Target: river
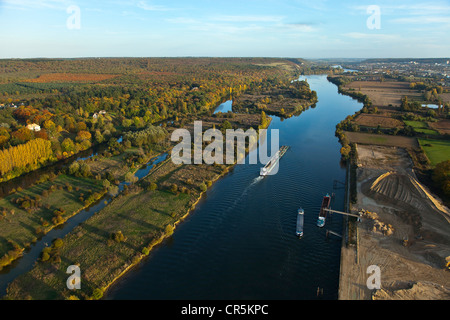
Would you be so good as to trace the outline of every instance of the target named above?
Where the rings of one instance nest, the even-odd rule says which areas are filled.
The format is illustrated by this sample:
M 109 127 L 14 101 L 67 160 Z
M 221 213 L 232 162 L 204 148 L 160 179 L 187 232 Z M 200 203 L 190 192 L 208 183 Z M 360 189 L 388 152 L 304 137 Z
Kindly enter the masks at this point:
M 289 145 L 290 149 L 281 160 L 278 173 L 264 178 L 259 177 L 260 164 L 236 165 L 232 171 L 213 185 L 186 220 L 178 226 L 173 236 L 154 249 L 146 259 L 114 284 L 106 293 L 105 299 L 223 299 L 238 300 L 280 299 L 284 300 L 305 299 L 337 299 L 338 295 L 341 238 L 333 236 L 326 238 L 326 229 L 342 233 L 342 216 L 329 215 L 323 230 L 315 226 L 323 195 L 335 193 L 332 203 L 332 208 L 343 211 L 345 192 L 342 188 L 333 189 L 333 181 L 345 182 L 346 170 L 340 163 L 340 144 L 334 134 L 337 123 L 362 108 L 362 104 L 349 97 L 339 94 L 336 86 L 328 82 L 325 75 L 305 76 L 313 91 L 317 92 L 319 101 L 316 106 L 295 117 L 283 120 L 274 116 L 269 129 L 279 129 L 280 145 Z M 296 238 L 296 214 L 300 205 L 305 211 L 304 238 Z

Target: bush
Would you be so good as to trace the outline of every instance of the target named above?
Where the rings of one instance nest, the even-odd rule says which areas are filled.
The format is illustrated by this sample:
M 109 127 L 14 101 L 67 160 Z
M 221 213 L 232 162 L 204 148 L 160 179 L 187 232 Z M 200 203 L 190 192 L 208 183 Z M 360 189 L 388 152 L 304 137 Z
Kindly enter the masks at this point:
M 95 288 L 97 289 L 94 289 L 92 296 L 93 299 L 98 300 L 102 298 L 103 296 L 103 290 L 99 288 Z
M 201 183 L 199 187 L 200 189 L 200 191 L 205 192 L 207 189 L 207 187 L 205 183 Z
M 54 240 L 53 242 L 53 246 L 56 250 L 57 249 L 63 246 L 63 240 L 59 238 L 58 238 Z
M 170 224 L 166 226 L 165 229 L 165 234 L 168 236 L 172 235 L 174 231 L 174 227 Z
M 112 233 L 111 237 L 115 242 L 119 243 L 125 241 L 126 239 L 121 231 L 116 232 Z

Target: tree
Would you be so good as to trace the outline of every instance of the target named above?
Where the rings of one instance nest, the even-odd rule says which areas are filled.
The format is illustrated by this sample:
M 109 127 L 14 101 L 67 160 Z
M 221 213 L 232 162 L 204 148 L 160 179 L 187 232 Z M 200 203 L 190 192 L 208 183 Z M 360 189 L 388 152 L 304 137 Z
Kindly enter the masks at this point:
M 432 177 L 433 180 L 440 189 L 448 196 L 450 196 L 450 160 L 446 160 L 436 165 L 435 169 L 433 170 Z
M 104 137 L 103 136 L 99 130 L 98 129 L 95 133 L 95 139 L 98 143 L 102 143 L 104 141 Z
M 0 150 L 0 174 L 2 175 L 13 170 L 16 168 L 24 169 L 27 165 L 32 165 L 36 167 L 51 158 L 52 155 L 51 142 L 46 140 L 40 139 L 35 139 L 23 144 L 3 150 Z
M 69 138 L 65 138 L 61 144 L 62 151 L 70 153 L 71 152 L 75 152 L 75 145 L 73 141 Z
M 112 233 L 111 238 L 112 236 L 112 239 L 118 243 L 125 241 L 126 239 L 123 234 L 122 231 L 119 231 Z
M 177 193 L 178 189 L 177 185 L 175 183 L 173 184 L 172 185 L 170 189 L 171 192 L 175 194 Z
M 125 175 L 125 181 L 132 184 L 132 183 L 136 183 L 134 182 L 138 181 L 138 178 L 133 174 L 135 173 L 129 172 Z
M 221 128 L 222 131 L 226 131 L 228 129 L 232 129 L 232 125 L 231 124 L 228 120 L 225 120 L 222 125 Z
M 82 130 L 78 132 L 76 139 L 77 142 L 80 142 L 86 140 L 90 140 L 91 138 L 91 133 L 87 131 Z
M 92 296 L 93 299 L 98 300 L 102 298 L 103 296 L 103 290 L 99 288 L 95 288 L 97 289 L 94 289 Z

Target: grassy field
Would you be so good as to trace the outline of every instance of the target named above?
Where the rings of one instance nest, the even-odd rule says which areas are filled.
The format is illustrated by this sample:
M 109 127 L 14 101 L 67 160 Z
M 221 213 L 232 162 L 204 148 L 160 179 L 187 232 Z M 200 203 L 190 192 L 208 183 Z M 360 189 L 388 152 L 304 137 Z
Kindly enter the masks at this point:
M 80 198 L 86 199 L 90 194 L 102 191 L 103 187 L 101 181 L 85 178 L 81 178 L 65 175 L 60 175 L 52 181 L 50 180 L 33 186 L 25 190 L 20 190 L 15 193 L 0 199 L 0 257 L 4 256 L 7 251 L 11 249 L 11 244 L 8 240 L 16 244 L 22 248 L 28 247 L 31 243 L 37 239 L 40 234 L 47 232 L 56 225 L 52 221 L 55 210 L 63 211 L 62 218 L 65 219 L 71 216 L 85 206 L 84 202 Z M 34 200 L 38 199 L 40 204 L 36 207 L 27 208 L 22 203 L 16 203 L 17 199 L 27 199 Z
M 59 252 L 61 263 L 57 266 L 49 262 L 39 262 L 32 271 L 21 276 L 12 284 L 9 291 L 11 297 L 22 299 L 26 298 L 41 299 L 61 299 L 68 298 L 70 294 L 75 294 L 80 298 L 88 298 L 96 288 L 104 288 L 131 265 L 142 257 L 145 250 L 153 240 L 157 239 L 167 232 L 166 226 L 174 224 L 176 220 L 187 212 L 193 197 L 183 193 L 175 194 L 165 191 L 158 190 L 142 192 L 138 188 L 126 195 L 122 195 L 113 200 L 108 206 L 84 223 L 76 228 L 67 236 L 63 239 L 64 243 Z M 82 275 L 82 289 L 73 293 L 69 293 L 66 287 L 67 275 L 65 271 L 69 265 L 79 265 Z M 112 235 L 120 231 L 124 236 L 126 240 L 119 242 L 112 239 Z
M 438 135 L 440 134 L 436 131 L 430 128 L 426 122 L 420 121 L 404 121 L 405 124 L 414 128 L 414 131 L 418 132 L 416 133 L 421 133 L 429 135 Z
M 402 136 L 397 136 L 378 134 L 373 134 L 357 132 L 345 132 L 345 134 L 348 138 L 350 142 L 364 144 L 371 144 L 378 145 L 399 147 L 408 148 L 417 148 L 418 146 L 417 142 L 415 138 L 406 137 Z
M 422 139 L 418 139 L 421 146 L 425 152 L 430 162 L 433 167 L 439 163 L 450 159 L 450 140 L 442 140 Z
M 140 186 L 131 187 L 129 191 L 122 193 L 117 197 L 105 208 L 76 228 L 63 239 L 64 244 L 59 250 L 60 263 L 40 262 L 29 272 L 18 277 L 9 287 L 7 297 L 14 299 L 66 299 L 75 294 L 77 298 L 88 299 L 93 296 L 95 290 L 100 291 L 108 287 L 111 283 L 131 266 L 138 262 L 164 237 L 171 234 L 173 227 L 182 217 L 188 213 L 199 198 L 202 191 L 200 185 L 206 181 L 213 181 L 226 172 L 226 167 L 220 166 L 196 165 L 174 165 L 170 159 L 158 165 L 146 178 L 141 181 Z M 69 292 L 66 288 L 67 275 L 65 271 L 69 265 L 78 265 L 82 273 L 82 289 L 75 292 Z M 125 237 L 124 241 L 118 242 L 113 240 L 113 236 L 119 232 Z M 178 184 L 178 192 L 171 192 L 166 189 L 173 184 Z M 158 187 L 155 191 L 147 187 L 152 183 L 156 183 Z

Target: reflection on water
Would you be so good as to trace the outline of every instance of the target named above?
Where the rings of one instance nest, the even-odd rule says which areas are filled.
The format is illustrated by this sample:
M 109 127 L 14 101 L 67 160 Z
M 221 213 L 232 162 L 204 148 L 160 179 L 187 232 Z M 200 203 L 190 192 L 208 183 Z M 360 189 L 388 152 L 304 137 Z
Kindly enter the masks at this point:
M 214 114 L 215 114 L 219 112 L 225 113 L 229 112 L 233 112 L 232 107 L 232 100 L 229 100 L 221 104 L 215 109 Z

